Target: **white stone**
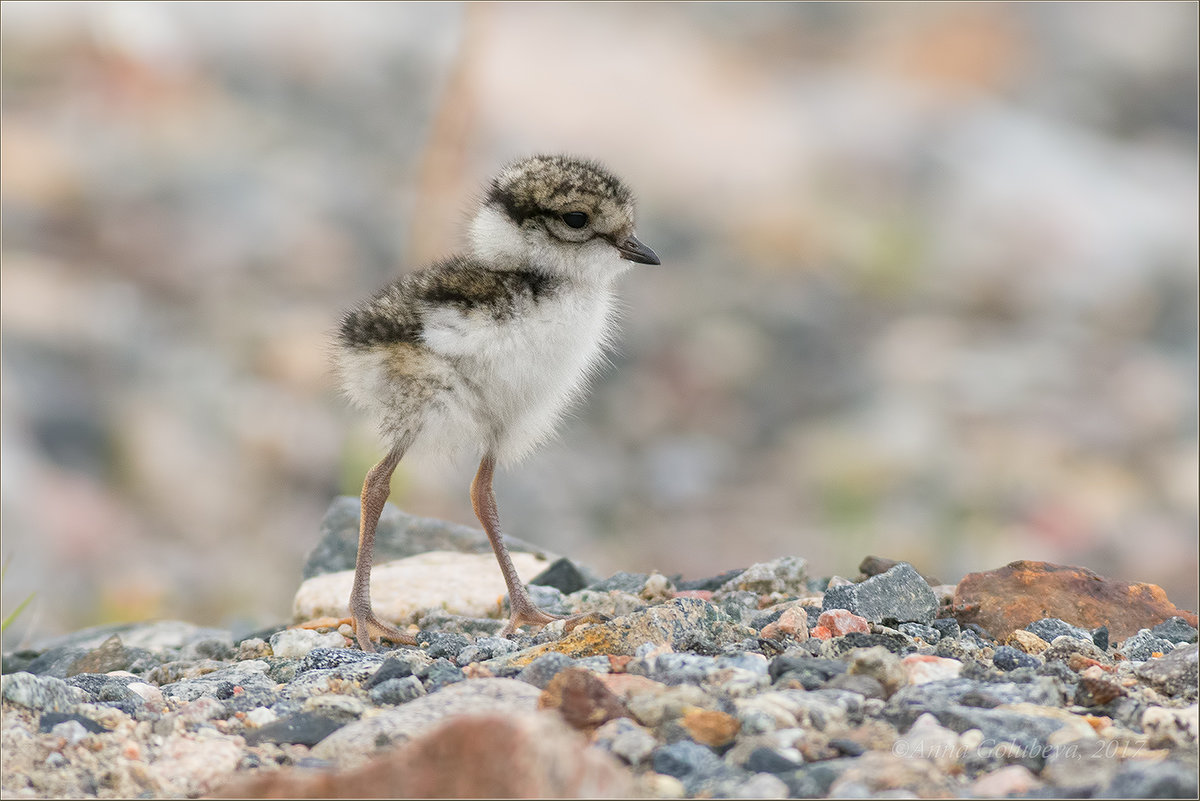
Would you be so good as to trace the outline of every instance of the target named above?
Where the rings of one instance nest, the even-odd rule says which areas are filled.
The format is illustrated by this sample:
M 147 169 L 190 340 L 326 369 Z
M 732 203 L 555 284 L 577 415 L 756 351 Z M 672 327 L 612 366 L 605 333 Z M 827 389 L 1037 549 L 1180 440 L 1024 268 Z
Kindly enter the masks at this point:
M 374 612 L 382 619 L 402 625 L 415 622 L 430 609 L 441 609 L 452 614 L 474 617 L 499 617 L 500 603 L 508 591 L 494 555 L 433 551 L 399 560 L 375 565 L 372 574 L 371 595 Z M 294 598 L 293 613 L 297 621 L 328 616 L 340 618 L 349 616 L 348 602 L 353 580 L 353 571 L 343 571 L 314 577 L 302 583 Z M 514 551 L 511 556 L 519 575 L 525 579 L 532 578 L 547 567 L 548 560 L 533 554 Z
M 278 717 L 276 713 L 270 709 L 265 707 L 258 707 L 247 713 L 245 719 L 246 724 L 253 727 L 260 727 L 275 721 Z
M 273 653 L 275 657 L 300 659 L 316 648 L 344 648 L 347 644 L 346 638 L 336 632 L 322 634 L 312 630 L 304 629 L 288 629 L 271 635 L 270 643 Z

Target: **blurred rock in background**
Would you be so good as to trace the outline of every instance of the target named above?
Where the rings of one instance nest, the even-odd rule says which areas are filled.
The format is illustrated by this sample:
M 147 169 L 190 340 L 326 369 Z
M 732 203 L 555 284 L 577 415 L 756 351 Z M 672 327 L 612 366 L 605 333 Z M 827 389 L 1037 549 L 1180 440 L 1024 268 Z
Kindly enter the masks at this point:
M 909 561 L 947 581 L 1018 558 L 1081 564 L 1119 579 L 1160 583 L 1179 606 L 1196 608 L 1197 452 L 1196 5 L 1167 3 L 1045 4 L 189 4 L 5 4 L 2 34 L 2 514 L 6 612 L 34 589 L 39 595 L 9 632 L 17 640 L 104 622 L 165 615 L 246 628 L 284 618 L 324 510 L 337 493 L 355 493 L 382 445 L 331 387 L 327 343 L 344 307 L 396 276 L 452 249 L 479 185 L 503 160 L 560 149 L 605 160 L 640 196 L 640 233 L 665 264 L 629 273 L 621 289 L 628 308 L 619 354 L 556 442 L 496 482 L 510 532 L 600 568 L 705 575 L 790 553 L 807 557 L 815 574 L 851 574 L 867 552 Z M 474 465 L 401 464 L 392 500 L 413 513 L 473 523 L 466 491 Z

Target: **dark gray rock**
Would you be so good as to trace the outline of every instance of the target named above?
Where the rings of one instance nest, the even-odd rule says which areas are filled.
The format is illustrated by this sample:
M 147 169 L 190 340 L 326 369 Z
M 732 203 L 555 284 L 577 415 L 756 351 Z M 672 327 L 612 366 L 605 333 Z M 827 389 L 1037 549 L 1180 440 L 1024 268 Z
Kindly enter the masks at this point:
M 581 568 L 568 558 L 563 557 L 554 561 L 540 573 L 528 582 L 529 585 L 551 587 L 566 595 L 570 594 L 584 588 L 594 581 L 587 576 Z
M 1174 643 L 1159 636 L 1147 629 L 1142 629 L 1125 640 L 1120 646 L 1120 650 L 1129 661 L 1144 661 L 1150 659 L 1154 653 L 1168 654 L 1174 651 Z
M 772 660 L 768 669 L 768 674 L 773 683 L 793 680 L 797 681 L 807 690 L 815 690 L 822 687 L 835 676 L 846 672 L 848 666 L 845 661 L 815 657 L 802 657 L 790 652 L 779 656 Z
M 1048 643 L 1052 643 L 1058 636 L 1068 636 L 1078 639 L 1092 642 L 1092 634 L 1088 630 L 1075 626 L 1057 618 L 1043 618 L 1024 627 L 1028 631 L 1039 637 Z
M 412 700 L 426 693 L 421 681 L 415 676 L 410 675 L 402 678 L 392 678 L 384 680 L 371 688 L 368 694 L 372 702 L 379 705 L 398 705 Z
M 1091 631 L 1092 641 L 1101 651 L 1108 651 L 1110 636 L 1107 626 L 1101 626 Z
M 1043 661 L 1034 656 L 1025 653 L 1013 647 L 1005 645 L 996 648 L 993 657 L 993 663 L 995 667 L 1003 671 L 1010 671 L 1020 668 L 1037 668 Z
M 437 550 L 471 553 L 491 553 L 490 543 L 482 530 L 434 519 L 417 517 L 406 513 L 391 504 L 386 504 L 376 530 L 375 564 Z M 358 497 L 342 496 L 332 502 L 321 524 L 319 541 L 307 558 L 303 571 L 303 578 L 354 569 L 357 552 L 360 506 Z M 505 541 L 510 550 L 533 553 L 548 553 L 543 549 L 506 535 Z
M 48 734 L 56 725 L 69 721 L 74 721 L 80 724 L 87 731 L 91 733 L 105 733 L 111 730 L 98 722 L 83 715 L 57 712 L 45 712 L 39 720 L 39 732 Z
M 312 712 L 302 712 L 280 719 L 254 730 L 248 731 L 245 736 L 248 744 L 255 745 L 265 742 L 299 744 L 312 747 L 348 722 Z
M 369 690 L 380 684 L 391 680 L 404 678 L 413 675 L 414 667 L 412 663 L 407 660 L 389 657 L 383 661 L 382 665 L 363 684 L 364 688 Z
M 949 638 L 953 639 L 958 637 L 961 630 L 958 621 L 953 618 L 941 618 L 933 620 L 929 624 L 931 627 L 938 631 L 942 638 Z
M 550 652 L 536 658 L 517 674 L 516 678 L 541 689 L 545 688 L 556 674 L 562 670 L 573 665 L 575 660 L 568 656 L 555 652 Z
M 887 621 L 930 623 L 934 619 L 938 609 L 938 599 L 920 574 L 909 563 L 900 563 L 885 572 L 858 583 L 830 588 L 824 596 L 823 611 L 834 609 L 846 609 L 872 622 L 879 623 Z
M 1197 643 L 1197 629 L 1188 624 L 1183 618 L 1175 616 L 1153 627 L 1151 631 L 1154 635 L 1174 643 Z
M 852 632 L 829 641 L 830 650 L 835 654 L 840 656 L 856 649 L 880 646 L 895 654 L 904 655 L 915 650 L 915 643 L 905 636 L 897 632 Z
M 800 768 L 802 764 L 790 759 L 772 748 L 760 747 L 752 751 L 745 764 L 746 769 L 754 773 L 762 772 L 776 774 L 790 773 Z

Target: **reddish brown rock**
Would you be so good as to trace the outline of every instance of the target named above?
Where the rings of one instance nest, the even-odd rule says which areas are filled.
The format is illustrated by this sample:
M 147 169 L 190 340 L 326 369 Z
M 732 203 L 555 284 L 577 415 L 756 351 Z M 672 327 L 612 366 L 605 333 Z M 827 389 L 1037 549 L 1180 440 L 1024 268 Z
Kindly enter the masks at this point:
M 588 748 L 585 739 L 552 715 L 528 713 L 514 716 L 459 716 L 433 731 L 352 771 L 341 772 L 283 769 L 232 782 L 216 793 L 217 798 L 540 798 L 629 797 L 634 790 L 632 775 L 605 752 Z
M 811 636 L 820 639 L 828 639 L 841 636 L 853 632 L 870 632 L 870 624 L 866 619 L 843 609 L 832 609 L 822 613 L 819 617 L 816 626 L 810 632 Z
M 759 633 L 761 637 L 769 639 L 789 638 L 798 641 L 808 640 L 809 635 L 807 614 L 803 607 L 798 603 L 785 609 L 777 620 L 764 626 Z
M 538 708 L 558 710 L 566 722 L 575 729 L 591 731 L 608 721 L 617 718 L 630 716 L 627 707 L 592 671 L 577 667 L 563 669 L 553 677 L 538 700 Z
M 1085 568 L 1030 561 L 1017 561 L 996 570 L 969 574 L 959 583 L 955 591 L 953 614 L 962 624 L 975 623 L 987 630 L 992 636 L 1002 640 L 1014 631 L 1043 618 L 1057 618 L 1089 630 L 1106 625 L 1113 639 L 1122 640 L 1143 628 L 1150 628 L 1173 616 L 1180 616 L 1194 628 L 1197 624 L 1196 613 L 1177 609 L 1158 585 L 1125 582 L 1100 576 Z

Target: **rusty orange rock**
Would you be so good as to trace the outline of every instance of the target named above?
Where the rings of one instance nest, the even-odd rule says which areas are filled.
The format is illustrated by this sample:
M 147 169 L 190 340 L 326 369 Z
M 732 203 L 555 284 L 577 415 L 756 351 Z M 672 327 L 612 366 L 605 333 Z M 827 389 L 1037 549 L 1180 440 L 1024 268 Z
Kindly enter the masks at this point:
M 686 713 L 679 721 L 695 742 L 712 747 L 721 747 L 732 742 L 740 729 L 740 722 L 729 714 L 715 710 L 695 709 Z
M 1043 618 L 1058 618 L 1074 625 L 1090 629 L 1106 625 L 1114 640 L 1122 640 L 1143 628 L 1150 628 L 1173 616 L 1180 616 L 1193 626 L 1197 625 L 1197 613 L 1177 609 L 1168 599 L 1161 587 L 1151 584 L 1126 582 L 1103 577 L 1086 568 L 1031 561 L 1017 561 L 996 570 L 968 574 L 956 587 L 952 614 L 963 624 L 976 623 L 1002 641 L 1013 631 Z

